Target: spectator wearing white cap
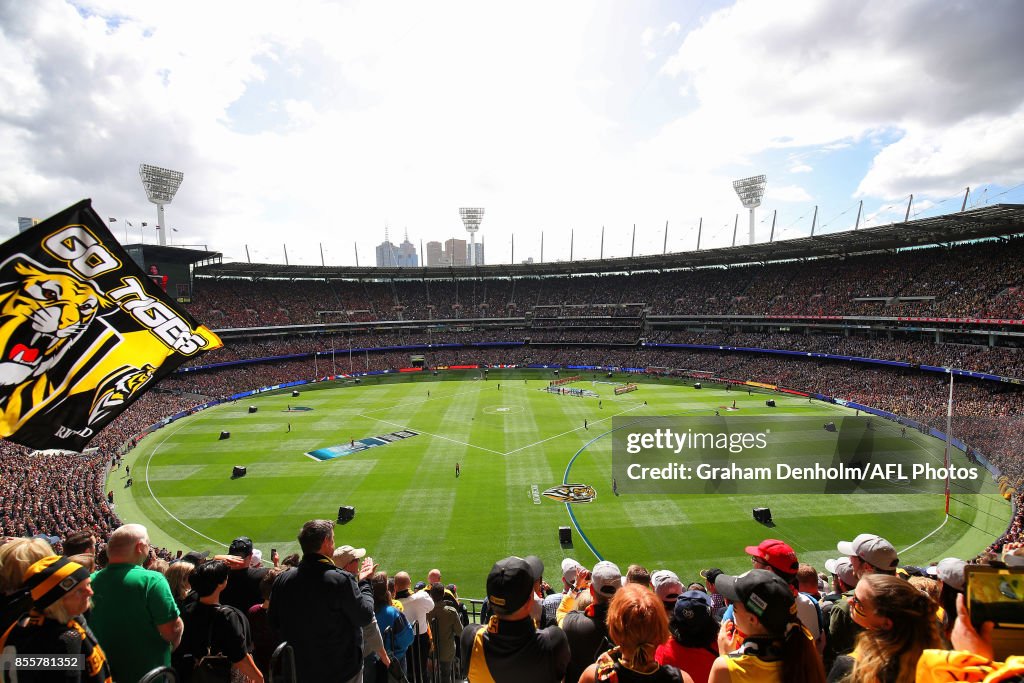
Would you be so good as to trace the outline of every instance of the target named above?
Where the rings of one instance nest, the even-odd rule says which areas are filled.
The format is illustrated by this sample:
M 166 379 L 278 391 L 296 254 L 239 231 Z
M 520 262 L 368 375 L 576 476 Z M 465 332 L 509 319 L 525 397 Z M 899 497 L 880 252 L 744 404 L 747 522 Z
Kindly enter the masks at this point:
M 877 573 L 895 575 L 898 564 L 898 555 L 892 544 L 882 537 L 872 534 L 860 534 L 851 541 L 840 541 L 837 545 L 838 551 L 847 557 L 858 580 L 865 576 Z M 836 602 L 830 612 L 829 645 L 825 661 L 826 667 L 830 666 L 835 657 L 849 653 L 853 650 L 855 637 L 862 629 L 852 618 L 850 613 L 849 596 L 845 595 Z
M 374 655 L 386 667 L 390 665 L 391 660 L 386 650 L 381 631 L 375 615 L 370 623 L 362 627 L 364 663 L 364 679 L 373 678 L 367 667 L 371 667 L 375 665 Z M 365 548 L 355 548 L 350 545 L 343 545 L 334 549 L 332 556 L 333 563 L 340 569 L 356 577 L 360 574 L 360 560 L 364 559 L 367 552 Z M 375 612 L 377 607 L 375 599 Z
M 680 580 L 676 574 L 669 570 L 657 570 L 651 574 L 651 586 L 665 608 L 667 616 L 671 618 L 675 605 L 677 599 L 685 590 Z
M 820 604 L 824 618 L 830 626 L 826 647 L 823 655 L 826 668 L 830 670 L 833 663 L 839 654 L 844 654 L 852 650 L 854 637 L 862 629 L 850 617 L 848 600 L 858 582 L 858 578 L 848 557 L 829 559 L 825 562 L 826 570 L 832 574 L 833 582 L 833 591 L 825 596 Z M 832 618 L 840 619 L 842 623 L 838 634 L 831 631 Z M 840 611 L 846 612 L 839 617 L 833 616 Z M 837 645 L 842 651 L 837 651 Z
M 577 578 L 577 571 L 584 568 L 577 561 L 571 558 L 564 558 L 561 563 L 562 581 L 562 592 L 552 593 L 544 598 L 543 603 L 543 625 L 557 623 L 557 611 L 562 599 L 566 592 L 574 588 Z
M 609 561 L 601 561 L 596 564 L 590 574 L 590 581 L 588 587 L 586 577 L 577 579 L 576 587 L 567 593 L 559 610 L 561 620 L 559 624 L 565 632 L 572 657 L 568 667 L 566 680 L 578 681 L 586 668 L 595 662 L 598 656 L 611 647 L 606 621 L 610 602 L 621 586 L 621 573 L 617 565 Z M 592 602 L 583 612 L 575 609 L 575 596 L 588 589 L 592 597 Z
M 860 534 L 852 541 L 840 541 L 837 545 L 839 552 L 849 557 L 858 578 L 871 573 L 881 573 L 891 575 L 895 575 L 898 564 L 898 555 L 892 544 L 882 537 L 871 534 Z
M 927 573 L 938 580 L 940 586 L 939 595 L 939 603 L 943 611 L 942 617 L 943 633 L 945 640 L 949 643 L 957 612 L 956 608 L 957 596 L 964 593 L 966 561 L 957 558 L 947 557 L 927 569 Z

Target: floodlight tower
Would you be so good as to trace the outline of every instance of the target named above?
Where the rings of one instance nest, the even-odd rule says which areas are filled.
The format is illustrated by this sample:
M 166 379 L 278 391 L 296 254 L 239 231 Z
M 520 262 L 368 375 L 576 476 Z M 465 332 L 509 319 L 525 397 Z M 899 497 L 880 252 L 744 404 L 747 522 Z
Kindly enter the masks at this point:
M 164 218 L 164 205 L 171 202 L 183 179 L 183 173 L 145 164 L 140 164 L 139 173 L 149 201 L 157 205 L 158 211 L 157 225 L 159 229 L 160 246 L 166 245 L 167 234 L 168 230 Z
M 460 208 L 460 214 L 466 230 L 470 236 L 470 266 L 476 266 L 475 234 L 479 229 L 484 213 L 484 208 Z
M 733 186 L 743 206 L 749 209 L 749 242 L 752 246 L 755 242 L 755 221 L 754 217 L 756 208 L 760 206 L 766 184 L 766 175 L 759 175 L 739 180 L 733 182 Z

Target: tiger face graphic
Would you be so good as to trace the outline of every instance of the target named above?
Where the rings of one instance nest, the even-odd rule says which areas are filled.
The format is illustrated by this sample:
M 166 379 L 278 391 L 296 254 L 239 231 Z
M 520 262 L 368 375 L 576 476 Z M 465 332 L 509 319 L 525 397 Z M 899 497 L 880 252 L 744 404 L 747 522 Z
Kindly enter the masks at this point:
M 79 279 L 67 272 L 51 270 L 19 261 L 13 268 L 20 280 L 0 284 L 0 340 L 4 340 L 0 353 L 0 397 L 7 394 L 7 388 L 39 377 L 52 367 L 95 318 L 99 309 L 111 306 L 111 302 L 89 283 Z
M 595 490 L 591 485 L 577 483 L 556 486 L 548 489 L 541 494 L 550 499 L 565 503 L 589 503 L 595 500 L 597 495 Z

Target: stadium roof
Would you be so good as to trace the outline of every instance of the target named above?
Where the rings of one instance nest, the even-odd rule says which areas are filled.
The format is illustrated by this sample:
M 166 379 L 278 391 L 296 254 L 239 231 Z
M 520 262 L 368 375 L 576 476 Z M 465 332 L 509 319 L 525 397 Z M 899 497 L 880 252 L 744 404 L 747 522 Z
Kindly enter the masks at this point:
M 195 276 L 212 278 L 353 279 L 448 279 L 497 278 L 658 271 L 772 262 L 811 258 L 844 256 L 916 247 L 946 245 L 988 238 L 1006 238 L 1024 233 L 1024 204 L 1001 204 L 889 225 L 774 242 L 658 255 L 563 262 L 447 267 L 357 267 L 235 263 L 214 264 L 196 268 Z

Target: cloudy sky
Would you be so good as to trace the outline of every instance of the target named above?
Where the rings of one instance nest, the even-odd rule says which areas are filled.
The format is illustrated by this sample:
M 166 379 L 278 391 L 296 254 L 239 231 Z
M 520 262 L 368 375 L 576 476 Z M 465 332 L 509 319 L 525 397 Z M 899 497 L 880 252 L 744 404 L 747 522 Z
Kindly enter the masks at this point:
M 388 228 L 395 243 L 407 232 L 413 244 L 464 235 L 458 209 L 469 205 L 487 209 L 481 230 L 489 263 L 510 261 L 539 257 L 544 234 L 544 260 L 576 258 L 598 258 L 604 225 L 604 256 L 662 252 L 667 221 L 669 252 L 693 249 L 703 220 L 702 246 L 730 244 L 737 212 L 743 241 L 747 219 L 730 181 L 764 172 L 769 184 L 757 217 L 758 241 L 766 240 L 776 211 L 776 239 L 808 234 L 818 205 L 817 233 L 852 229 L 860 200 L 868 226 L 902 219 L 910 193 L 915 216 L 959 210 L 965 187 L 971 187 L 970 205 L 1024 201 L 1024 3 L 1014 0 L 969 3 L 875 0 L 857 2 L 669 0 L 498 3 L 446 1 L 260 2 L 0 0 L 0 237 L 14 234 L 18 216 L 44 217 L 87 196 L 101 215 L 118 219 L 113 232 L 129 242 L 156 242 L 156 208 L 147 201 L 137 172 L 140 162 L 181 170 L 185 180 L 165 215 L 173 244 L 203 245 L 241 261 L 284 262 L 319 264 L 321 244 L 328 265 L 367 264 Z

